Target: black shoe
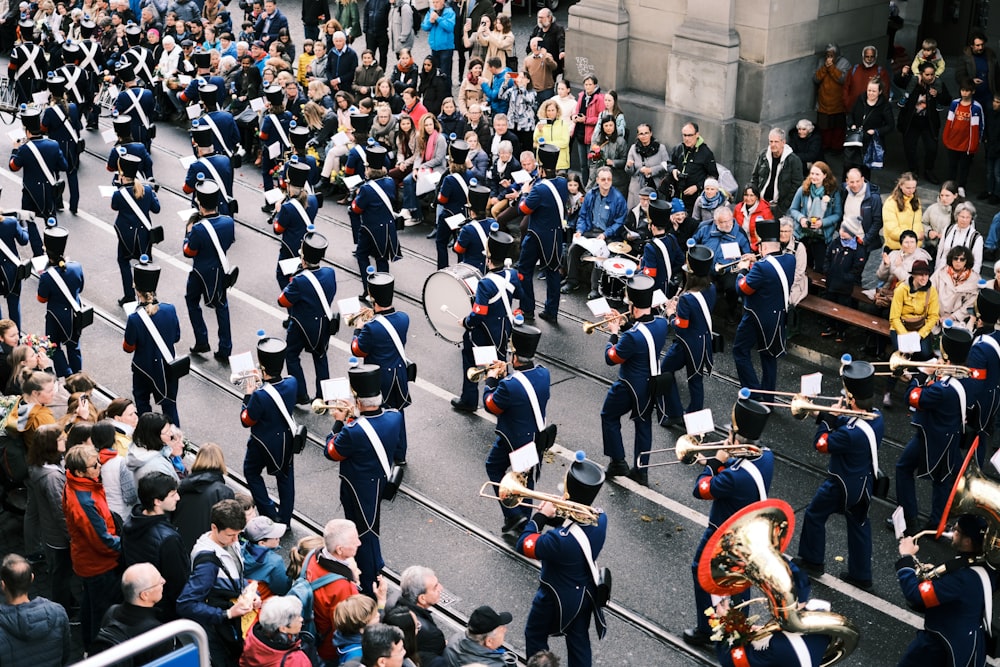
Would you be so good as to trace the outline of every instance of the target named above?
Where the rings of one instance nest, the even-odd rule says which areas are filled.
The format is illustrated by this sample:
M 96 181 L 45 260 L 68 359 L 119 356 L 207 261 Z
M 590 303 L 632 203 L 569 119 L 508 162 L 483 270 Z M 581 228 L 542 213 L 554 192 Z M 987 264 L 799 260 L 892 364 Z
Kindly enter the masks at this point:
M 670 428 L 676 426 L 684 426 L 684 419 L 681 417 L 663 417 L 659 422 L 662 427 L 666 428 Z
M 544 311 L 539 313 L 538 317 L 543 320 L 552 324 L 555 324 L 557 321 L 557 315 L 551 314 Z
M 359 301 L 363 304 L 365 304 L 369 303 L 368 293 L 363 293 L 358 296 Z
M 934 185 L 939 185 L 941 181 L 933 172 L 928 170 L 924 174 L 924 179 L 928 182 Z
M 265 213 L 269 214 L 274 213 L 274 209 L 273 205 L 265 203 L 266 204 L 262 205 L 260 210 Z
M 430 239 L 435 239 L 437 234 L 437 231 L 435 227 L 434 229 L 426 235 L 425 234 L 425 238 Z
M 213 358 L 220 363 L 224 365 L 228 365 L 229 361 L 230 353 L 224 353 L 221 351 L 217 351 L 213 353 Z
M 209 344 L 205 343 L 197 344 L 193 346 L 189 347 L 189 353 L 194 354 L 200 354 L 210 352 L 211 348 Z
M 524 322 L 529 323 L 529 322 L 533 322 L 535 321 L 535 317 L 534 313 L 531 313 L 523 312 L 522 315 Z
M 580 286 L 576 283 L 568 282 L 561 286 L 560 291 L 561 294 L 568 294 L 578 290 Z
M 477 406 L 473 405 L 469 405 L 462 403 L 459 398 L 456 397 L 451 399 L 451 404 L 452 408 L 460 412 L 473 413 L 477 410 Z
M 808 574 L 813 577 L 818 577 L 823 575 L 825 571 L 824 565 L 810 562 L 802 559 L 801 557 L 796 557 L 792 560 L 799 568 Z
M 507 534 L 514 534 L 519 535 L 528 521 L 528 517 L 522 514 L 506 519 L 503 525 L 501 532 Z
M 834 336 L 837 333 L 833 327 L 828 327 L 820 333 L 821 337 L 825 338 Z
M 860 580 L 853 577 L 846 571 L 843 571 L 838 574 L 838 578 L 847 583 L 864 590 L 871 590 L 873 586 L 873 582 L 870 580 Z
M 630 472 L 630 468 L 624 460 L 620 459 L 618 460 L 612 459 L 606 470 L 606 476 L 628 476 Z
M 77 215 L 78 213 L 78 208 L 76 207 L 71 207 L 70 209 L 70 213 L 73 215 Z
M 404 459 L 397 459 L 399 460 L 394 460 L 394 465 L 398 466 L 403 467 L 407 466 L 407 461 Z
M 633 467 L 628 474 L 628 478 L 637 483 L 643 486 L 648 486 L 648 470 L 644 468 Z
M 121 307 L 126 303 L 134 299 L 131 298 L 133 297 L 125 296 L 117 300 L 117 303 L 119 307 Z
M 598 299 L 601 296 L 599 292 L 595 290 L 591 290 L 587 295 L 587 299 L 590 300 Z
M 683 641 L 689 645 L 699 647 L 709 646 L 711 643 L 711 634 L 696 628 L 693 629 L 686 629 L 683 633 Z

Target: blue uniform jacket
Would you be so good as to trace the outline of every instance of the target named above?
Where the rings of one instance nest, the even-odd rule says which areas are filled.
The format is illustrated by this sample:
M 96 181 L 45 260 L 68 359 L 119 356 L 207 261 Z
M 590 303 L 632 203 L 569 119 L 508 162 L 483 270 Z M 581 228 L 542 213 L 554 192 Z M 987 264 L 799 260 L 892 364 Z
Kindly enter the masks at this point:
M 133 312 L 127 319 L 124 335 L 123 348 L 126 352 L 133 354 L 132 363 L 133 372 L 144 375 L 153 386 L 158 397 L 165 397 L 167 392 L 166 361 L 148 329 L 137 313 Z M 175 308 L 172 304 L 161 303 L 156 313 L 150 318 L 161 336 L 170 354 L 174 355 L 174 344 L 180 340 L 180 327 Z
M 329 326 L 330 320 L 311 281 L 303 273 L 310 270 L 323 290 L 325 300 L 328 306 L 334 302 L 337 288 L 334 268 L 322 267 L 318 269 L 302 269 L 294 274 L 278 299 L 280 305 L 288 309 L 290 318 L 294 326 L 298 327 L 308 344 L 310 351 L 325 349 L 329 341 Z
M 775 356 L 779 356 L 785 352 L 785 326 L 787 311 L 782 282 L 778 279 L 777 268 L 765 259 L 754 263 L 749 272 L 738 279 L 737 287 L 744 296 L 744 318 L 750 317 L 754 321 L 763 342 L 761 350 L 765 350 Z M 769 256 L 776 260 L 785 274 L 786 284 L 790 290 L 794 280 L 795 258 L 790 254 L 776 253 Z
M 143 143 L 135 141 L 123 144 L 117 144 L 111 150 L 107 162 L 107 171 L 117 173 L 118 169 L 118 148 L 125 148 L 126 153 L 138 157 L 141 162 L 137 175 L 142 178 L 147 179 L 154 178 L 152 158 Z
M 354 175 L 358 175 L 365 179 L 366 173 L 367 158 L 363 147 L 356 144 L 348 153 L 344 163 L 344 171 L 346 176 Z
M 79 339 L 80 331 L 76 331 L 73 325 L 73 308 L 46 268 L 39 279 L 37 298 L 40 302 L 46 304 L 46 334 L 56 342 L 61 342 L 69 340 L 75 341 Z M 80 302 L 79 294 L 84 290 L 84 276 L 81 265 L 77 262 L 67 261 L 64 268 L 52 267 L 60 273 L 70 293 L 79 306 Z
M 394 212 L 386 206 L 382 198 L 373 188 L 379 188 L 386 194 L 390 203 L 394 201 L 396 185 L 392 178 L 386 176 L 375 181 L 367 182 L 360 187 L 351 206 L 353 212 L 361 216 L 361 226 L 359 234 L 367 235 L 379 257 L 387 257 L 394 260 L 400 257 L 400 249 L 394 217 Z
M 151 127 L 154 116 L 155 108 L 154 96 L 151 91 L 137 86 L 120 91 L 113 108 L 121 115 L 130 115 L 131 121 L 132 138 L 144 144 L 148 144 L 150 140 L 148 126 L 144 124 L 142 118 L 144 117 Z M 142 108 L 142 114 L 139 113 L 138 108 Z
M 959 448 L 963 434 L 963 412 L 959 393 L 956 387 L 961 388 L 961 383 L 953 378 L 945 377 L 935 380 L 932 376 L 924 386 L 918 386 L 915 379 L 911 383 L 908 395 L 908 404 L 917 410 L 913 414 L 911 423 L 918 428 L 914 436 L 923 439 L 924 451 L 925 473 L 919 476 L 924 477 L 929 476 L 936 481 L 942 481 L 961 463 L 961 456 Z
M 241 422 L 243 426 L 251 429 L 248 446 L 262 446 L 271 460 L 267 471 L 272 474 L 284 467 L 291 461 L 293 455 L 292 440 L 293 435 L 286 420 L 272 398 L 264 389 L 260 388 L 248 395 L 244 396 Z M 270 382 L 282 399 L 288 413 L 293 414 L 297 392 L 297 382 L 294 377 L 287 377 Z
M 839 510 L 845 512 L 856 506 L 859 516 L 866 516 L 871 497 L 874 477 L 870 442 L 857 417 L 834 416 L 828 413 L 820 413 L 817 419 L 817 429 L 814 439 L 814 445 L 817 451 L 831 455 L 827 472 L 839 482 L 844 495 L 844 503 Z M 881 413 L 877 418 L 866 421 L 875 436 L 876 450 L 880 447 L 884 432 L 884 425 Z
M 468 344 L 474 346 L 492 345 L 497 348 L 497 358 L 506 358 L 508 340 L 513 326 L 505 307 L 497 284 L 485 276 L 478 284 L 472 310 L 463 323 L 466 329 L 463 340 Z M 522 298 L 521 285 L 518 274 L 512 269 L 499 269 L 486 274 L 501 277 L 506 280 L 506 293 L 513 312 L 514 307 L 513 300 Z
M 716 655 L 722 667 L 812 667 L 820 664 L 830 641 L 830 636 L 825 634 L 801 634 L 778 631 L 770 635 L 768 645 L 757 649 L 751 643 L 733 648 L 725 642 L 715 643 Z M 803 666 L 793 645 L 793 642 L 803 642 L 812 662 Z
M 150 233 L 145 224 L 141 221 L 125 198 L 129 198 L 136 203 L 141 211 L 145 214 L 147 222 L 152 225 L 152 214 L 160 212 L 161 206 L 156 194 L 148 184 L 144 186 L 143 196 L 136 201 L 131 184 L 130 185 L 118 189 L 111 197 L 111 209 L 118 212 L 114 223 L 114 227 L 121 243 L 127 250 L 130 256 L 136 257 L 148 251 L 150 244 Z
M 699 226 L 692 237 L 697 244 L 706 246 L 713 251 L 717 263 L 724 263 L 728 261 L 722 251 L 722 245 L 726 243 L 737 243 L 741 254 L 751 253 L 752 249 L 748 239 L 742 228 L 735 224 L 729 233 L 724 233 L 719 230 L 714 223 L 709 222 Z M 713 264 L 712 275 L 717 275 Z
M 340 462 L 341 491 L 340 498 L 346 513 L 355 509 L 357 515 L 363 516 L 368 530 L 358 529 L 361 535 L 374 531 L 381 496 L 386 483 L 386 474 L 367 435 L 356 420 L 351 420 L 338 433 L 329 435 L 325 452 L 328 459 Z M 401 414 L 397 410 L 385 409 L 358 418 L 368 421 L 378 436 L 385 450 L 387 462 L 391 465 L 403 434 L 403 422 Z
M 470 220 L 459 229 L 457 239 L 454 245 L 454 250 L 459 256 L 462 263 L 470 264 L 482 273 L 486 271 L 486 253 L 487 249 L 484 243 L 484 239 L 488 239 L 490 227 L 495 220 L 490 218 L 479 220 Z
M 559 177 L 536 182 L 520 204 L 520 212 L 528 217 L 527 234 L 534 236 L 539 242 L 544 263 L 551 268 L 555 268 L 560 258 L 562 230 L 565 213 L 565 204 L 569 196 L 565 178 Z M 554 186 L 560 198 L 558 203 L 549 187 L 543 184 L 546 180 Z
M 437 202 L 443 209 L 440 219 L 443 219 L 455 214 L 462 213 L 465 207 L 468 203 L 467 184 L 462 174 L 449 173 L 442 179 L 437 198 Z
M 41 121 L 42 130 L 49 138 L 57 142 L 67 162 L 68 167 L 67 171 L 74 171 L 79 165 L 79 152 L 78 146 L 66 125 L 72 126 L 77 138 L 81 138 L 83 127 L 80 120 L 79 111 L 76 104 L 70 102 L 67 106 L 68 110 L 60 108 L 64 120 L 59 116 L 54 107 L 49 107 L 44 111 Z
M 649 239 L 644 245 L 639 270 L 654 279 L 654 288 L 662 290 L 669 298 L 672 288 L 668 283 L 681 273 L 685 259 L 675 238 L 671 233 Z M 663 246 L 662 251 L 656 241 Z
M 405 362 L 381 321 L 376 318 L 366 323 L 357 331 L 351 345 L 352 354 L 365 359 L 366 363 L 378 365 L 381 373 L 381 391 L 383 402 L 386 406 L 399 409 L 409 406 L 412 402 L 408 388 L 408 378 Z M 409 324 L 408 314 L 394 310 L 382 311 L 379 315 L 392 326 L 405 349 Z
M 23 168 L 22 191 L 28 195 L 35 206 L 34 211 L 44 213 L 55 212 L 54 190 L 30 148 L 25 143 L 14 150 L 9 161 L 10 170 L 16 172 Z M 60 172 L 68 171 L 68 163 L 57 142 L 46 138 L 35 138 L 30 140 L 38 151 L 54 178 L 58 179 Z
M 221 142 L 213 131 L 213 146 L 217 152 L 228 156 L 237 151 L 241 141 L 239 129 L 232 114 L 227 111 L 217 110 L 203 115 L 199 121 L 210 125 L 214 124 L 218 130 L 218 134 L 223 138 Z M 220 95 L 225 93 L 224 87 L 219 87 Z
M 318 201 L 314 195 L 307 195 L 307 202 L 303 207 L 300 201 L 298 207 L 288 199 L 283 202 L 274 220 L 273 226 L 274 232 L 280 236 L 281 245 L 279 252 L 279 260 L 298 256 L 302 241 L 307 231 L 308 226 L 314 222 L 318 211 Z M 306 215 L 304 219 L 300 211 L 304 211 Z
M 4 217 L 0 222 L 0 242 L 6 245 L 14 255 L 18 257 L 18 250 L 15 244 L 25 246 L 28 242 L 28 234 L 26 226 L 21 225 L 15 217 Z M 4 284 L 2 288 L 4 294 L 8 294 L 15 281 L 17 267 L 4 254 L 0 253 L 0 270 L 2 274 Z
M 763 500 L 756 482 L 748 468 L 751 463 L 760 472 L 765 492 L 769 492 L 774 470 L 774 455 L 770 449 L 764 448 L 761 455 L 755 459 L 731 458 L 717 470 L 708 464 L 699 476 L 693 491 L 694 498 L 713 501 L 709 516 L 709 530 L 715 530 L 734 514 L 748 505 Z
M 896 563 L 897 575 L 902 592 L 908 603 L 924 614 L 924 632 L 935 635 L 947 644 L 954 659 L 952 664 L 958 667 L 974 666 L 981 667 L 985 664 L 984 592 L 980 577 L 972 568 L 962 565 L 933 580 L 921 580 L 916 573 L 913 557 L 903 557 Z M 996 588 L 996 571 L 986 566 L 992 588 Z M 924 638 L 918 633 L 917 641 L 929 642 L 930 638 Z M 965 561 L 967 556 L 958 555 L 955 561 Z
M 675 336 L 675 341 L 665 356 L 670 355 L 676 345 L 682 348 L 686 356 L 686 367 L 688 378 L 698 373 L 708 376 L 713 367 L 712 332 L 701 305 L 693 293 L 685 292 L 678 297 L 676 312 L 669 322 Z M 712 284 L 700 292 L 711 316 L 716 300 L 716 287 Z
M 626 385 L 631 391 L 633 416 L 646 417 L 653 404 L 649 385 L 650 377 L 659 372 L 658 363 L 659 357 L 667 337 L 668 327 L 666 319 L 646 315 L 619 336 L 617 343 L 607 342 L 604 357 L 607 365 L 620 365 L 618 380 Z M 649 344 L 638 328 L 643 325 L 649 332 L 653 340 L 653 356 L 656 365 L 651 370 Z
M 535 415 L 527 393 L 521 382 L 512 376 L 508 376 L 498 381 L 492 378 L 487 378 L 483 394 L 483 401 L 486 409 L 497 416 L 496 432 L 512 451 L 534 440 L 538 431 Z M 550 395 L 550 374 L 548 369 L 540 366 L 535 366 L 531 368 L 516 372 L 528 379 L 535 392 L 543 421 L 545 420 L 546 408 Z
M 563 633 L 580 611 L 587 597 L 593 607 L 596 586 L 587 560 L 578 541 L 568 530 L 572 522 L 567 519 L 560 527 L 544 532 L 540 525 L 542 515 L 535 514 L 524 527 L 517 544 L 517 550 L 526 556 L 541 561 L 539 580 L 542 587 L 557 597 L 560 614 L 558 621 L 559 632 Z M 591 555 L 596 563 L 604 544 L 607 533 L 607 515 L 600 510 L 597 525 L 580 526 L 590 543 Z M 606 630 L 602 609 L 595 616 L 599 638 L 603 637 Z
M 307 184 L 311 186 L 318 184 L 321 174 L 321 170 L 315 158 L 310 155 L 303 155 L 295 154 L 299 161 L 309 166 L 310 170 L 307 179 Z M 282 169 L 282 178 L 287 184 L 287 171 L 290 160 L 285 162 Z
M 1000 405 L 1000 350 L 984 339 L 988 338 L 1000 345 L 1000 331 L 993 330 L 976 338 L 966 360 L 966 365 L 976 370 L 976 375 L 960 380 L 965 389 L 970 406 L 975 406 L 969 416 L 969 427 L 980 433 L 992 433 L 995 417 Z
M 216 180 L 212 172 L 204 163 L 210 163 L 215 170 L 222 182 L 218 184 L 225 194 L 220 199 L 218 210 L 223 215 L 231 215 L 230 208 L 228 202 L 233 196 L 233 189 L 234 175 L 230 160 L 225 155 L 218 154 L 201 157 L 190 165 L 186 174 L 183 187 L 184 192 L 192 195 L 192 206 L 197 207 L 197 202 L 194 195 L 196 186 L 198 182 L 198 175 L 202 174 L 206 180 Z
M 129 48 L 121 57 L 121 62 L 126 62 L 132 65 L 137 78 L 145 86 L 152 86 L 155 75 L 154 71 L 157 64 L 157 59 L 152 50 L 140 45 L 136 45 Z
M 260 128 L 260 137 L 262 144 L 262 152 L 266 158 L 268 155 L 268 146 L 276 141 L 280 141 L 282 148 L 282 152 L 287 149 L 290 145 L 289 141 L 285 141 L 280 137 L 288 138 L 292 116 L 290 112 L 285 111 L 280 114 L 268 113 L 263 116 Z M 276 118 L 283 131 L 278 131 L 275 123 Z
M 184 90 L 177 96 L 181 101 L 187 104 L 198 102 L 200 98 L 199 88 L 201 84 L 200 80 L 217 87 L 217 97 L 219 107 L 224 105 L 227 92 L 227 88 L 225 80 L 219 76 L 200 76 L 192 79 Z
M 183 246 L 184 255 L 193 259 L 193 272 L 205 285 L 206 305 L 214 305 L 224 302 L 227 285 L 220 258 L 204 225 L 211 224 L 215 230 L 224 254 L 235 241 L 235 227 L 233 219 L 228 216 L 217 215 L 209 218 L 204 218 L 192 226 L 191 231 L 186 235 Z
M 595 187 L 586 193 L 580 208 L 577 220 L 576 231 L 583 234 L 593 231 L 601 231 L 593 224 L 594 208 L 601 205 L 608 210 L 607 219 L 607 226 L 602 232 L 608 241 L 624 239 L 625 223 L 628 212 L 627 203 L 625 199 L 617 189 L 611 188 L 605 201 L 602 205 L 599 189 Z

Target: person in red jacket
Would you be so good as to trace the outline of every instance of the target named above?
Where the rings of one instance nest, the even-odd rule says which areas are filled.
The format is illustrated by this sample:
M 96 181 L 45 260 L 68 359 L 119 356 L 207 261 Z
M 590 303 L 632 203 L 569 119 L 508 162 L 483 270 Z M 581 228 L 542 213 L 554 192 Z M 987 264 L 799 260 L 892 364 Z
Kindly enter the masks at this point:
M 311 646 L 304 645 L 300 637 L 303 625 L 302 602 L 294 596 L 272 596 L 263 603 L 257 621 L 246 635 L 243 652 L 239 662 L 240 667 L 312 667 L 314 663 L 307 652 L 313 650 Z
M 964 197 L 970 166 L 981 139 L 984 127 L 984 112 L 982 106 L 973 99 L 976 85 L 971 80 L 965 79 L 959 83 L 960 98 L 952 101 L 942 133 L 942 143 L 948 152 L 948 172 L 947 179 L 957 182 L 960 195 Z
M 314 591 L 313 613 L 317 632 L 316 643 L 319 655 L 325 662 L 336 661 L 337 652 L 332 640 L 336 628 L 333 621 L 333 611 L 340 602 L 360 592 L 350 560 L 353 559 L 361 543 L 355 524 L 347 519 L 333 519 L 324 526 L 324 549 L 317 551 L 309 556 L 305 564 L 307 581 L 314 581 L 331 573 L 340 577 Z
M 80 613 L 82 640 L 87 653 L 98 632 L 102 617 L 111 605 L 122 600 L 118 574 L 120 543 L 100 479 L 100 459 L 95 446 L 81 444 L 73 447 L 66 453 L 65 460 L 67 481 L 63 499 L 63 509 L 70 538 L 70 553 L 74 571 L 82 579 L 83 591 Z

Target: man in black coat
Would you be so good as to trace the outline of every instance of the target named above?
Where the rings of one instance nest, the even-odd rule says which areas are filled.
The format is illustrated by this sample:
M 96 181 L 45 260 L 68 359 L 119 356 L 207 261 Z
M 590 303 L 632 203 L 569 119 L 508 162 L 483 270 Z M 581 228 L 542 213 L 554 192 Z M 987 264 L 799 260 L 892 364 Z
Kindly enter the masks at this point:
M 389 13 L 391 8 L 390 0 L 367 0 L 363 18 L 363 30 L 365 35 L 366 47 L 378 55 L 378 62 L 383 71 L 386 69 L 389 46 Z
M 320 34 L 319 25 L 325 22 L 330 15 L 328 0 L 303 0 L 301 16 L 304 30 L 304 35 L 305 39 L 317 40 Z
M 122 588 L 125 602 L 111 606 L 104 616 L 98 636 L 92 646 L 91 655 L 108 649 L 162 625 L 164 621 L 160 613 L 159 606 L 162 600 L 165 580 L 155 566 L 148 563 L 138 563 L 126 569 L 122 577 Z M 149 663 L 173 650 L 173 640 L 167 640 L 120 664 L 129 665 L 143 665 Z
M 671 193 L 663 192 L 671 197 L 678 197 L 682 199 L 689 214 L 693 212 L 694 203 L 703 189 L 705 180 L 709 177 L 718 178 L 718 170 L 714 154 L 700 135 L 697 123 L 690 121 L 682 127 L 682 142 L 674 147 L 670 155 L 670 163 L 667 177 L 661 183 L 661 191 L 670 187 Z
M 401 593 L 395 607 L 403 607 L 413 612 L 420 622 L 420 628 L 417 634 L 417 648 L 422 664 L 429 664 L 437 657 L 443 654 L 446 643 L 445 636 L 436 624 L 432 616 L 432 607 L 439 602 L 443 588 L 432 569 L 416 565 L 409 567 L 402 572 L 400 580 Z

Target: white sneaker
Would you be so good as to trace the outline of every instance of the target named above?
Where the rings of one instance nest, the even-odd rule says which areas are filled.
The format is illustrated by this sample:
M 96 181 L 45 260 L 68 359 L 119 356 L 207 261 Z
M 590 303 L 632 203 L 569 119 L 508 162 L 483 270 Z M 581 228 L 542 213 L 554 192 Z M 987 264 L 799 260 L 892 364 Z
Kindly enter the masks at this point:
M 892 407 L 892 400 L 890 392 L 885 392 L 884 396 L 882 401 L 883 407 L 889 408 Z
M 409 209 L 403 208 L 400 213 L 403 218 L 405 227 L 410 227 L 418 225 L 421 221 L 417 219 L 414 219 Z

